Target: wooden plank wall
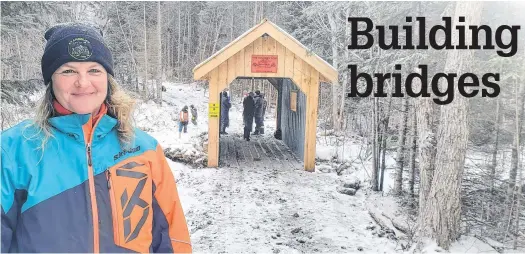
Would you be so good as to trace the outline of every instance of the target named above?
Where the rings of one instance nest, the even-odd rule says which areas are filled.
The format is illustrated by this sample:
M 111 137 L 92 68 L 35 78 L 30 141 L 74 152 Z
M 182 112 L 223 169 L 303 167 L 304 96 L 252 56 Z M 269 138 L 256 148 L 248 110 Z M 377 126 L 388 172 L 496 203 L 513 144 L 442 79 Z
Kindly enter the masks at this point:
M 278 95 L 277 102 L 277 110 L 276 129 L 277 129 L 281 128 L 281 132 L 282 132 L 282 111 L 283 113 L 282 107 L 283 109 L 282 102 L 283 98 L 282 100 L 283 95 L 282 90 L 282 80 L 278 80 L 277 91 Z
M 299 88 L 289 79 L 283 79 L 279 82 L 283 85 L 280 86 L 281 110 L 281 124 L 283 141 L 297 156 L 297 157 L 302 159 L 304 155 L 305 143 L 305 137 L 306 123 L 305 119 L 306 113 L 306 95 L 301 91 L 298 92 L 297 109 L 295 112 L 290 109 L 290 90 Z
M 310 70 L 305 68 L 311 66 L 304 62 L 302 59 L 286 48 L 270 36 L 264 38 L 260 37 L 219 66 L 225 66 L 228 76 L 228 81 L 231 82 L 237 77 L 258 77 L 281 78 L 290 78 L 301 79 L 304 72 Z M 251 61 L 252 55 L 278 55 L 278 66 L 277 73 L 251 73 Z M 302 84 L 298 84 L 303 91 L 307 91 L 307 87 L 302 87 Z

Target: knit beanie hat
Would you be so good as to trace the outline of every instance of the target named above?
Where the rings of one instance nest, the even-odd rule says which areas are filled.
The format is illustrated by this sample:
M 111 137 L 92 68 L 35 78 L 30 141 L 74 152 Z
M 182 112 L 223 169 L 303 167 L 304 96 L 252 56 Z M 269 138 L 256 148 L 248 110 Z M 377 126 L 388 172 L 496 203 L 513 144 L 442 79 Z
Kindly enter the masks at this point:
M 41 61 L 42 74 L 46 85 L 51 81 L 52 74 L 62 65 L 68 62 L 96 62 L 102 65 L 109 74 L 113 75 L 113 60 L 111 52 L 105 44 L 102 36 L 102 31 L 92 24 L 84 23 L 65 23 L 56 25 L 47 30 L 45 34 L 45 38 L 47 42 Z

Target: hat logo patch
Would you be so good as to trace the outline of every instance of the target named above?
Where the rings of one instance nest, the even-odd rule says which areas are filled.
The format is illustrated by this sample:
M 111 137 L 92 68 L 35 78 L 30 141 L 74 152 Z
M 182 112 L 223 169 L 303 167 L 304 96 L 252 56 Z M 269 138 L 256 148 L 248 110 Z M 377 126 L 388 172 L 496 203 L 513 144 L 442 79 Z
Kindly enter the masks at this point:
M 89 40 L 80 37 L 74 39 L 69 42 L 68 47 L 68 52 L 70 56 L 77 60 L 84 60 L 89 58 L 92 54 L 92 46 Z

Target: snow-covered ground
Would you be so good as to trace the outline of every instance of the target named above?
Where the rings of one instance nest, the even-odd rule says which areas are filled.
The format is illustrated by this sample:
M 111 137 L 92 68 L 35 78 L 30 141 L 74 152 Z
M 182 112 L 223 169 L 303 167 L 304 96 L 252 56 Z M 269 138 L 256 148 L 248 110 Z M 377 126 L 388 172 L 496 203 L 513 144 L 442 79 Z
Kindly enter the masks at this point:
M 370 216 L 369 211 L 385 214 L 402 222 L 403 218 L 394 199 L 387 194 L 393 186 L 393 167 L 395 160 L 387 154 L 387 169 L 385 174 L 384 193 L 371 193 L 367 187 L 361 188 L 354 196 L 343 195 L 335 190 L 344 183 L 358 178 L 366 187 L 371 173 L 370 149 L 365 146 L 366 141 L 358 137 L 343 141 L 333 136 L 318 133 L 316 173 L 309 173 L 304 171 L 262 166 L 250 166 L 211 168 L 194 168 L 181 163 L 169 161 L 177 181 L 181 200 L 187 219 L 195 252 L 206 253 L 233 253 L 246 252 L 269 253 L 309 253 L 318 252 L 331 253 L 354 252 L 384 253 L 403 252 L 402 246 L 407 240 L 396 240 L 381 232 Z M 137 125 L 155 137 L 165 149 L 180 149 L 187 153 L 197 153 L 202 152 L 199 136 L 207 131 L 207 92 L 196 84 L 176 84 L 166 83 L 167 90 L 164 94 L 164 105 L 160 107 L 152 102 L 139 104 L 136 116 Z M 195 105 L 199 111 L 198 125 L 188 125 L 188 132 L 178 138 L 177 114 L 183 106 Z M 489 246 L 472 237 L 464 237 L 452 246 L 451 252 L 472 253 L 486 253 L 494 250 Z M 230 111 L 230 127 L 226 130 L 231 135 L 242 135 L 242 102 L 236 98 Z M 270 109 L 265 122 L 265 136 L 271 136 L 275 130 L 273 113 Z M 334 171 L 341 163 L 341 157 L 349 166 L 339 177 Z M 440 251 L 433 243 L 428 243 L 422 252 L 429 253 Z
M 181 199 L 191 233 L 191 238 L 196 252 L 225 252 L 229 253 L 248 252 L 274 253 L 315 252 L 354 252 L 361 251 L 377 253 L 401 252 L 401 246 L 394 240 L 377 236 L 378 229 L 371 230 L 366 228 L 375 225 L 368 212 L 368 206 L 374 206 L 392 212 L 397 210 L 395 202 L 383 202 L 379 195 L 371 195 L 364 189 L 359 190 L 355 196 L 349 196 L 337 192 L 336 188 L 351 178 L 366 179 L 366 170 L 356 170 L 356 175 L 346 174 L 339 176 L 334 172 L 317 170 L 314 174 L 303 171 L 261 167 L 219 168 L 202 168 L 196 169 L 180 163 L 169 161 L 177 181 Z M 167 90 L 164 94 L 164 105 L 160 107 L 153 103 L 146 103 L 139 105 L 136 117 L 138 126 L 146 130 L 159 141 L 164 148 L 195 149 L 197 138 L 202 132 L 207 132 L 207 97 L 203 89 L 194 84 L 165 84 Z M 188 132 L 179 139 L 177 127 L 176 117 L 182 106 L 194 104 L 199 112 L 198 126 L 188 125 Z M 230 111 L 230 127 L 226 130 L 231 135 L 242 135 L 242 104 L 237 97 Z M 266 120 L 266 135 L 273 135 L 275 120 L 268 116 Z M 319 155 L 330 149 L 325 146 L 318 145 Z M 333 167 L 327 162 L 317 166 L 325 169 Z M 364 163 L 363 169 L 369 165 Z

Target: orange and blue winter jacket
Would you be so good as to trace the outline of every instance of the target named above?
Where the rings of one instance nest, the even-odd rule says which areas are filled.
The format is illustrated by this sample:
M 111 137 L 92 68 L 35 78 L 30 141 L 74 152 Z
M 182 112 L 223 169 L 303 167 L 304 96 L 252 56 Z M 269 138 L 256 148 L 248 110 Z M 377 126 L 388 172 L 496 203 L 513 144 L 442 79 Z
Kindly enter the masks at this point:
M 177 191 L 176 183 L 161 148 L 156 140 L 139 129 L 135 129 L 135 138 L 129 147 L 122 148 L 117 137 L 116 120 L 103 112 L 93 124 L 91 115 L 71 114 L 49 118 L 54 137 L 49 138 L 44 149 L 40 149 L 42 135 L 34 126 L 26 127 L 30 122 L 25 121 L 3 132 L 1 139 L 1 252 L 109 252 L 113 253 L 130 252 L 192 252 L 188 229 Z

